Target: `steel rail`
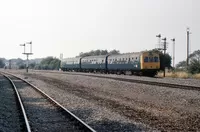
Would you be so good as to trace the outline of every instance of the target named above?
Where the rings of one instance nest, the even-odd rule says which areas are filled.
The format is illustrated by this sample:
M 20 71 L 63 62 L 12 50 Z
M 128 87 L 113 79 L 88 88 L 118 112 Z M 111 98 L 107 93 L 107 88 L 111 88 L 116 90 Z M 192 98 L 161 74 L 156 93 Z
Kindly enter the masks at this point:
M 81 123 L 78 125 L 81 125 L 86 131 L 91 132 L 96 132 L 96 131 L 83 121 L 71 112 L 68 110 L 63 106 L 51 97 L 45 93 L 45 92 L 41 90 L 36 86 L 25 80 L 17 76 L 10 73 L 5 73 L 4 71 L 4 73 L 15 77 L 23 81 L 28 84 L 36 90 L 45 97 L 60 108 L 62 109 L 60 110 L 62 110 L 72 117 L 77 121 L 79 122 L 77 123 Z
M 13 87 L 17 96 L 19 104 L 20 104 L 20 107 L 22 111 L 24 119 L 26 126 L 27 132 L 31 132 L 30 124 L 29 123 L 26 112 L 25 111 L 24 106 L 22 102 L 21 98 L 18 91 L 17 90 L 17 89 L 14 83 L 9 77 L 4 74 L 2 74 L 3 76 L 9 80 Z

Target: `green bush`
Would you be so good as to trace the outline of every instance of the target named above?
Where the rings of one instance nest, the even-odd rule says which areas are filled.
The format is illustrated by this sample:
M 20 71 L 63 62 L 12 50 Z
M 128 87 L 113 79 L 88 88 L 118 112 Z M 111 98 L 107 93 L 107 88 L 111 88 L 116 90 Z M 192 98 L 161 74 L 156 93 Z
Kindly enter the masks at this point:
M 196 59 L 192 59 L 190 62 L 190 64 L 188 70 L 190 73 L 195 74 L 200 73 L 200 61 Z
M 60 67 L 60 63 L 61 61 L 59 59 L 51 57 L 46 57 L 48 58 L 45 58 L 41 61 L 40 66 L 36 66 L 39 68 L 46 70 L 58 70 Z
M 193 74 L 200 73 L 200 50 L 196 50 L 198 51 L 194 51 L 192 54 L 191 53 L 189 57 L 190 63 L 190 64 L 188 68 L 188 71 Z
M 5 65 L 4 61 L 1 59 L 0 60 L 0 68 L 3 68 Z

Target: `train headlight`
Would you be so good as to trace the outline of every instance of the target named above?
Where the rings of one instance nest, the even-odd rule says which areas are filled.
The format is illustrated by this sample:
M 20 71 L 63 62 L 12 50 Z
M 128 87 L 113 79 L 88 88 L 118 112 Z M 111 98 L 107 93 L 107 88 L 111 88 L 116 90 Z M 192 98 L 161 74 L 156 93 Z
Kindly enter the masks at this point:
M 135 67 L 138 67 L 138 65 L 135 65 Z

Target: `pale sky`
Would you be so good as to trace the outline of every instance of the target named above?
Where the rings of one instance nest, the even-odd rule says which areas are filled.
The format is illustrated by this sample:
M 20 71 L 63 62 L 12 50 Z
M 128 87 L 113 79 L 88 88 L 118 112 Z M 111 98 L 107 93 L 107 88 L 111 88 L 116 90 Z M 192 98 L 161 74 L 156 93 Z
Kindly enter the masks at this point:
M 22 56 L 23 48 L 18 45 L 26 42 L 33 41 L 33 51 L 34 55 L 30 58 L 39 58 L 49 56 L 59 57 L 60 53 L 64 53 L 64 58 L 69 57 L 73 57 L 77 55 L 81 52 L 85 52 L 97 49 L 105 49 L 109 50 L 116 49 L 122 52 L 137 52 L 143 50 L 155 48 L 155 46 L 158 42 L 158 40 L 155 36 L 160 33 L 163 37 L 167 37 L 169 43 L 168 52 L 172 55 L 172 43 L 170 39 L 174 37 L 176 38 L 176 63 L 186 58 L 186 28 L 190 26 L 191 36 L 191 52 L 200 48 L 200 40 L 198 37 L 200 34 L 200 0 L 0 0 L 0 44 L 1 46 L 0 57 L 4 57 L 8 59 L 13 58 L 18 58 L 26 59 L 23 54 Z

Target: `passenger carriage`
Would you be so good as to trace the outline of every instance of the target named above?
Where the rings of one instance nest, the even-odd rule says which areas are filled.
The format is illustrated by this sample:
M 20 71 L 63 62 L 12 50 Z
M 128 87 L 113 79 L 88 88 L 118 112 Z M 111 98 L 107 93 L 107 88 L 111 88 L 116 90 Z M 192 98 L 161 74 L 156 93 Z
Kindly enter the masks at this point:
M 90 72 L 105 72 L 105 71 L 107 67 L 106 68 L 107 63 L 106 59 L 107 55 L 102 55 L 98 56 L 90 56 L 81 58 L 81 70 L 87 72 L 87 71 Z

